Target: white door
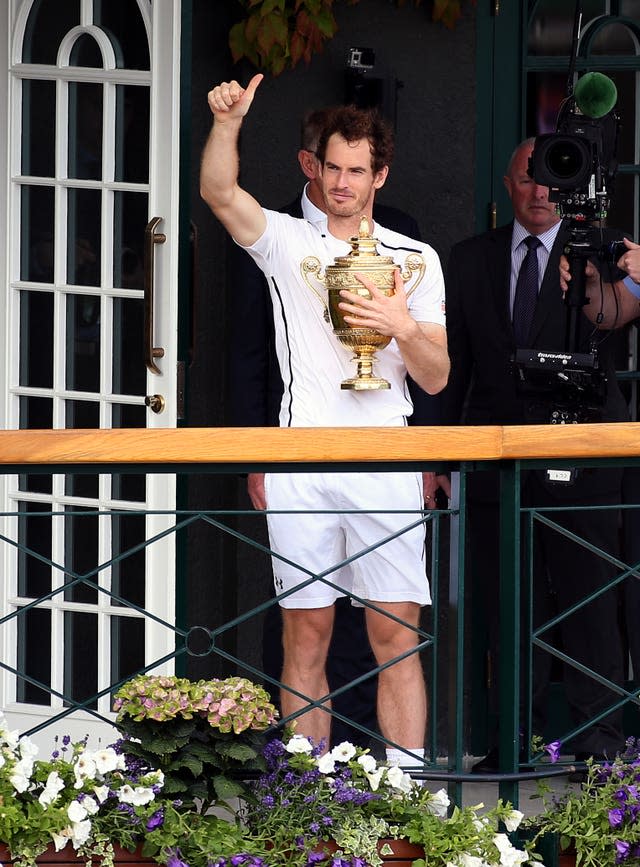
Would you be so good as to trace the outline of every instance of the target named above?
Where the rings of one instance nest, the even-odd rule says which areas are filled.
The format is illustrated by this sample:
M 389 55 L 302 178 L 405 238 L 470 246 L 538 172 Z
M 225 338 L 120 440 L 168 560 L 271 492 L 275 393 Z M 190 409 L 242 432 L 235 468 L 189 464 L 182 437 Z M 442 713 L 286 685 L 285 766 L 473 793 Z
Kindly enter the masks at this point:
M 179 80 L 180 0 L 10 0 L 3 6 L 0 37 L 0 106 L 7 121 L 0 136 L 0 200 L 8 205 L 0 215 L 0 268 L 5 288 L 0 300 L 3 348 L 0 352 L 1 424 L 3 428 L 95 428 L 176 426 Z M 171 534 L 147 547 L 143 545 L 173 523 L 171 518 L 140 513 L 175 509 L 175 477 L 128 473 L 26 474 L 0 479 L 0 664 L 0 704 L 12 726 L 28 731 L 54 721 L 40 737 L 50 742 L 53 733 L 102 735 L 110 712 L 110 685 L 174 650 L 174 542 Z

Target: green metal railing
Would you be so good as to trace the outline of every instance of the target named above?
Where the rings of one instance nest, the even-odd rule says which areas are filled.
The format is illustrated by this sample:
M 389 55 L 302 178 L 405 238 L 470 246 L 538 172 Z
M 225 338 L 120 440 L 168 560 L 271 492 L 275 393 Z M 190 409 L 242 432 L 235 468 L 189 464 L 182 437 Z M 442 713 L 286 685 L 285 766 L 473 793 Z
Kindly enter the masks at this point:
M 466 491 L 468 474 L 489 465 L 485 462 L 456 461 L 452 465 L 453 494 L 449 509 L 410 515 L 405 530 L 422 523 L 429 530 L 431 561 L 429 573 L 433 602 L 430 626 L 416 628 L 416 645 L 412 652 L 429 658 L 426 666 L 430 703 L 430 725 L 424 777 L 447 781 L 453 799 L 460 803 L 463 783 L 484 779 L 465 773 L 465 695 L 469 675 L 464 652 L 465 626 L 469 620 L 465 611 L 465 583 Z M 270 556 L 270 549 L 238 529 L 231 519 L 251 513 L 241 509 L 148 512 L 86 511 L 73 512 L 40 511 L 4 513 L 3 518 L 109 518 L 123 514 L 141 517 L 160 514 L 171 519 L 170 527 L 80 574 L 64 562 L 54 562 L 19 539 L 0 534 L 0 544 L 15 547 L 23 557 L 34 558 L 49 569 L 61 571 L 65 577 L 61 585 L 0 615 L 0 629 L 80 586 L 105 596 L 118 612 L 126 611 L 152 620 L 175 635 L 175 650 L 136 670 L 150 671 L 193 655 L 221 659 L 231 668 L 278 688 L 281 684 L 239 653 L 228 650 L 225 639 L 237 628 L 263 615 L 280 597 L 265 600 L 219 625 L 195 623 L 182 627 L 159 618 L 121 593 L 100 585 L 100 575 L 168 535 L 179 535 L 202 523 L 242 545 L 248 545 Z M 501 482 L 500 717 L 501 774 L 491 778 L 500 783 L 500 795 L 517 805 L 519 780 L 562 772 L 543 763 L 543 755 L 532 756 L 533 772 L 519 773 L 520 695 L 521 677 L 531 677 L 520 665 L 520 580 L 521 544 L 528 544 L 537 522 L 566 535 L 567 531 L 553 520 L 553 509 L 520 508 L 520 480 L 522 469 L 541 465 L 540 461 L 503 459 L 498 462 Z M 100 699 L 110 694 L 136 672 L 130 671 L 81 700 L 55 691 L 44 681 L 17 666 L 0 661 L 1 669 L 62 701 L 65 707 L 33 731 L 57 724 L 75 711 L 82 710 L 105 722 L 110 720 L 95 709 Z M 556 624 L 556 619 L 532 631 L 529 647 L 536 647 L 575 667 L 616 693 L 618 698 L 606 712 L 630 704 L 640 707 L 639 691 L 612 684 L 545 642 L 545 632 Z M 132 464 L 75 457 L 73 463 L 10 463 L 5 470 L 49 473 L 81 471 L 132 472 Z M 188 463 L 185 458 L 153 465 L 143 459 L 135 470 L 188 473 L 229 472 L 229 460 Z M 597 551 L 588 541 L 572 536 L 576 543 L 586 546 L 620 570 L 608 587 L 640 577 L 640 564 L 625 564 L 613 552 Z M 389 541 L 390 537 L 318 574 L 308 573 L 308 581 L 332 582 L 332 572 Z M 574 466 L 640 465 L 640 458 L 572 459 Z M 315 701 L 307 699 L 308 707 L 319 706 L 383 669 L 379 667 Z M 348 463 L 350 470 L 398 470 L 398 463 L 375 460 Z M 446 717 L 447 743 L 446 765 L 438 764 L 438 728 Z M 433 462 L 403 457 L 402 468 L 430 469 Z M 246 469 L 274 467 L 273 459 L 261 463 L 250 457 Z M 314 458 L 312 469 L 335 469 L 336 463 Z M 544 459 L 544 466 L 565 466 L 568 461 L 556 457 Z M 442 553 L 448 551 L 448 580 L 442 580 Z M 598 594 L 594 594 L 557 618 L 570 615 Z M 558 734 L 560 739 L 570 738 L 585 726 Z M 375 609 L 375 604 L 353 595 L 355 601 Z M 378 732 L 367 733 L 386 744 Z M 233 463 L 233 472 L 243 466 Z M 297 464 L 286 463 L 288 471 Z

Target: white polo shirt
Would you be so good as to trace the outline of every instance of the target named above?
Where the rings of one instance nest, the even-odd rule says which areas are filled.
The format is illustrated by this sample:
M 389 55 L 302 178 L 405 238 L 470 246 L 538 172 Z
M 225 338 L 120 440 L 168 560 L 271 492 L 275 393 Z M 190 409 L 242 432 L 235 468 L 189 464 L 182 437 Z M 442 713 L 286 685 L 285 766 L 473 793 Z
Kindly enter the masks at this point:
M 273 304 L 277 355 L 284 384 L 279 426 L 402 426 L 413 409 L 406 385 L 406 368 L 395 340 L 376 354 L 374 372 L 391 383 L 391 389 L 366 391 L 344 390 L 339 386 L 342 380 L 354 376 L 356 370 L 352 352 L 340 343 L 324 316 L 325 305 L 308 286 L 301 274 L 301 262 L 308 256 L 317 256 L 323 268 L 334 263 L 335 257 L 347 255 L 351 249 L 349 244 L 329 234 L 325 220 L 313 223 L 264 208 L 268 226 L 262 236 L 247 250 L 267 277 Z M 425 259 L 426 273 L 408 300 L 409 311 L 416 321 L 445 325 L 443 276 L 439 258 L 431 247 L 375 224 L 372 234 L 379 242 L 377 248 L 380 255 L 390 256 L 402 267 L 409 252 L 420 252 Z M 313 281 L 326 302 L 326 290 Z

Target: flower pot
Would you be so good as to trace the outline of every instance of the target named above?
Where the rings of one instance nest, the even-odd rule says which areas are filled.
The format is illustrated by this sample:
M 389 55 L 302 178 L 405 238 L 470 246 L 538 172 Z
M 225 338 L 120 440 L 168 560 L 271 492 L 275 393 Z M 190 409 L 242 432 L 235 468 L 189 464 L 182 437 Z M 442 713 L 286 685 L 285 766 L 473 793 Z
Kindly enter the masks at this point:
M 425 853 L 423 847 L 403 839 L 384 838 L 378 841 L 378 851 L 385 864 L 394 865 L 411 865 L 414 860 L 425 857 Z M 328 841 L 322 845 L 322 849 L 330 853 L 337 851 L 338 847 L 336 843 L 332 841 Z
M 77 857 L 74 849 L 69 844 L 60 851 L 55 851 L 54 845 L 50 845 L 36 860 L 36 864 L 51 864 L 57 867 L 78 867 L 86 864 L 86 859 Z M 114 843 L 114 863 L 122 867 L 138 867 L 142 864 L 158 864 L 153 859 L 142 857 L 140 845 L 133 853 Z M 0 864 L 12 864 L 8 849 L 4 844 L 0 844 Z M 99 865 L 99 861 L 95 859 L 94 864 Z

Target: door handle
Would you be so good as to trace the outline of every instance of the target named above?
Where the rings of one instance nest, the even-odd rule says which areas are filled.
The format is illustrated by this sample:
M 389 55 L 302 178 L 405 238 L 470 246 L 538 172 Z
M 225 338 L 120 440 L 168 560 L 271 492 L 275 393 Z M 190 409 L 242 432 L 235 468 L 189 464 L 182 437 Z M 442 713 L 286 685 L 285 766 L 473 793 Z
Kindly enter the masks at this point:
M 145 364 L 150 373 L 161 374 L 161 370 L 157 366 L 154 359 L 164 357 L 164 348 L 154 346 L 154 282 L 155 260 L 155 245 L 165 243 L 167 235 L 155 231 L 158 224 L 162 221 L 163 217 L 154 217 L 148 223 L 145 229 L 144 240 L 144 354 Z

